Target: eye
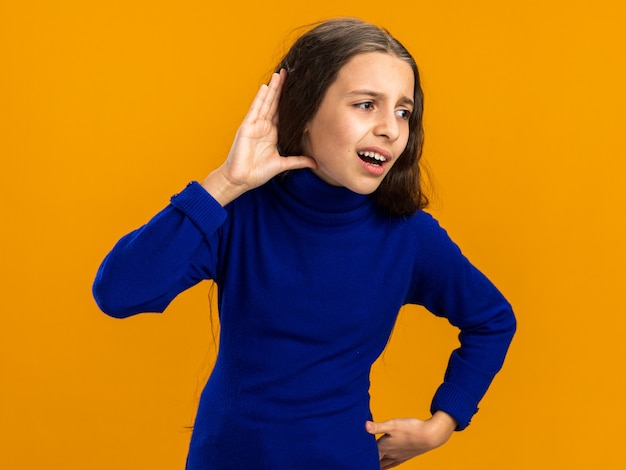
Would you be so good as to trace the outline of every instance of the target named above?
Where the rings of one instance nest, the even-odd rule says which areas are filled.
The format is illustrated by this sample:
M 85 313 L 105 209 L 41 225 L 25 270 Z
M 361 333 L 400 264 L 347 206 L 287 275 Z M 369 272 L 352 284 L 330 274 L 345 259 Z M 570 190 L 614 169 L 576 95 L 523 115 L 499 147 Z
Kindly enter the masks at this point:
M 373 109 L 374 104 L 370 101 L 366 101 L 368 102 L 363 102 L 355 104 L 356 107 L 360 109 L 366 110 L 370 110 Z
M 407 109 L 399 109 L 401 110 L 397 110 L 396 113 L 399 117 L 403 119 L 408 120 L 411 114 L 411 111 Z

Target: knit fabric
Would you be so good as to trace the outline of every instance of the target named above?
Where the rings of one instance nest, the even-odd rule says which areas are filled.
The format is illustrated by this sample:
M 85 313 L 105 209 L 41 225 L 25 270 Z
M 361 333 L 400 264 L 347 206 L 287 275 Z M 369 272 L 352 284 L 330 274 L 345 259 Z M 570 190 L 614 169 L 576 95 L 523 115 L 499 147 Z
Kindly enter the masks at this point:
M 379 212 L 370 197 L 325 184 L 309 170 L 299 170 L 277 177 L 222 208 L 197 182 L 191 183 L 146 225 L 122 238 L 101 264 L 94 285 L 94 296 L 104 313 L 120 318 L 143 312 L 162 312 L 177 294 L 206 278 L 216 281 L 221 326 L 218 358 L 200 401 L 188 456 L 187 469 L 321 469 L 380 470 L 375 438 L 364 430 L 369 418 L 369 368 L 384 349 L 402 304 L 418 304 L 460 328 L 460 347 L 452 353 L 445 376 L 432 402 L 432 411 L 443 410 L 457 419 L 459 431 L 468 425 L 495 374 L 500 369 L 516 326 L 510 305 L 488 279 L 469 262 L 431 215 L 421 211 L 410 217 L 398 218 Z

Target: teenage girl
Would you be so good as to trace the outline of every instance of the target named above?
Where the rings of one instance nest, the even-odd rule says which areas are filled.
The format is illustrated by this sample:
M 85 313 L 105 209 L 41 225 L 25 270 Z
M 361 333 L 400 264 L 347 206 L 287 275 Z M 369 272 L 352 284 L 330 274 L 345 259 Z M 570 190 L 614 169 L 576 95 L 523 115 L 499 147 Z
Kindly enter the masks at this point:
M 119 318 L 142 312 L 162 312 L 179 293 L 205 279 L 216 281 L 221 327 L 217 361 L 201 397 L 187 459 L 188 470 L 226 469 L 375 470 L 390 468 L 445 443 L 454 431 L 465 429 L 503 361 L 516 326 L 511 307 L 494 285 L 465 258 L 438 223 L 423 209 L 428 205 L 420 181 L 423 98 L 417 66 L 408 51 L 386 31 L 356 19 L 338 19 L 321 23 L 300 37 L 280 62 L 268 85 L 262 85 L 239 129 L 225 162 L 200 182 L 192 182 L 147 224 L 122 238 L 104 260 L 94 283 L 94 295 L 102 311 Z M 369 369 L 386 345 L 398 313 L 403 304 L 420 304 L 460 329 L 460 347 L 453 351 L 442 383 L 433 397 L 430 419 L 397 419 L 375 423 L 369 410 Z

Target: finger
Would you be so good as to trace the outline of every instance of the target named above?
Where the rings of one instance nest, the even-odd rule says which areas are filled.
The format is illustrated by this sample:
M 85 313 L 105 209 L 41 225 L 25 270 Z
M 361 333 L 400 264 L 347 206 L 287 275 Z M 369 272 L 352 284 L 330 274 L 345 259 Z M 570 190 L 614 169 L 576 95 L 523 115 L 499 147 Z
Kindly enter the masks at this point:
M 381 470 L 385 470 L 390 469 L 396 467 L 401 463 L 394 459 L 389 459 L 385 458 L 380 461 Z
M 282 80 L 282 75 L 279 73 L 273 73 L 269 83 L 267 86 L 267 91 L 262 101 L 258 116 L 261 119 L 271 119 L 275 113 L 278 105 L 279 92 L 280 92 Z
M 277 117 L 278 107 L 284 84 L 286 80 L 287 73 L 285 69 L 281 69 L 278 74 L 278 79 L 276 84 L 276 88 L 271 97 L 270 107 L 268 111 L 268 117 L 272 117 L 271 118 L 275 125 L 277 124 Z M 270 97 L 268 95 L 268 100 Z
M 388 442 L 389 438 L 388 436 L 383 436 L 377 440 L 377 446 L 379 457 L 381 462 L 390 458 L 388 454 L 393 451 L 393 446 Z
M 244 118 L 243 123 L 254 123 L 259 117 L 266 97 L 269 89 L 267 84 L 263 84 L 259 89 L 245 117 Z

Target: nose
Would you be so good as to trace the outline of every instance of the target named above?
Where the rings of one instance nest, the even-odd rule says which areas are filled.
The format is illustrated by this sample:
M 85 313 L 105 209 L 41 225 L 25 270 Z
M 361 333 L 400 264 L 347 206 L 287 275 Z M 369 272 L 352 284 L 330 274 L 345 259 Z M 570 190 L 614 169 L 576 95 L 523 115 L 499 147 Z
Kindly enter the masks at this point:
M 376 135 L 387 138 L 388 140 L 393 141 L 397 140 L 400 134 L 400 128 L 395 110 L 387 110 L 380 113 L 377 117 L 376 125 L 374 131 Z

